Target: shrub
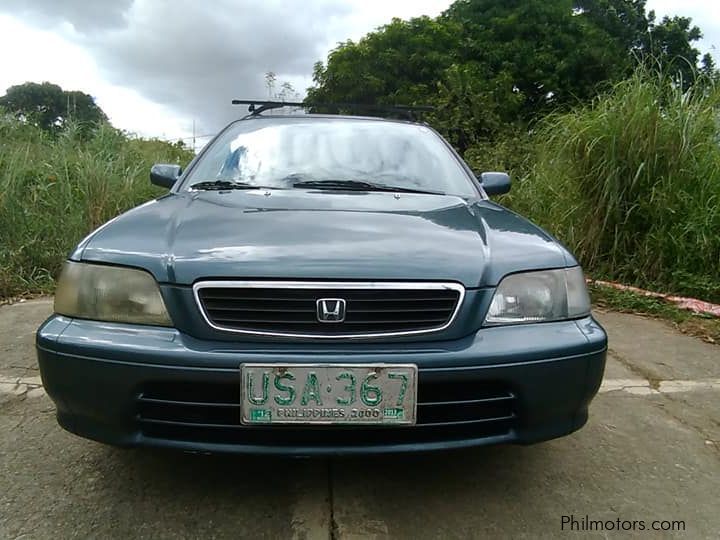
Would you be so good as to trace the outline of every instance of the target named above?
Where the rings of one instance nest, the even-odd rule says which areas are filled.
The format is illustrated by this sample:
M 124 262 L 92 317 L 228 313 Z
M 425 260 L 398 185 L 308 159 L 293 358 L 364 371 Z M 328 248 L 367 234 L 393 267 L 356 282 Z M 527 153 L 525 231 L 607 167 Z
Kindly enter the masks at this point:
M 186 149 L 164 142 L 132 139 L 108 125 L 101 126 L 88 135 L 82 135 L 78 125 L 72 125 L 54 137 L 39 129 L 25 124 L 9 116 L 0 116 L 0 298 L 32 292 L 51 292 L 61 264 L 71 249 L 89 232 L 104 222 L 135 205 L 159 195 L 163 191 L 150 185 L 148 178 L 149 167 L 156 161 L 187 163 L 192 156 Z
M 642 286 L 699 296 L 711 300 L 720 300 L 720 145 L 718 122 L 720 89 L 708 80 L 699 79 L 691 89 L 683 92 L 677 84 L 662 75 L 643 70 L 594 100 L 592 104 L 545 118 L 535 135 L 535 155 L 533 168 L 518 184 L 506 202 L 555 234 L 575 252 L 588 271 L 596 275 Z

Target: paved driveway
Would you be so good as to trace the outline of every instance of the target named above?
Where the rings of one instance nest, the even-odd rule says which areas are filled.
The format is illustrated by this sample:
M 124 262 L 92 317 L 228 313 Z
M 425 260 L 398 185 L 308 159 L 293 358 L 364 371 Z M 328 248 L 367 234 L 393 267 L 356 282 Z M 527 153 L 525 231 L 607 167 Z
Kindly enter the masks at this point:
M 717 538 L 720 530 L 720 348 L 677 333 L 664 323 L 635 316 L 607 313 L 598 316 L 609 332 L 611 348 L 604 386 L 593 404 L 589 424 L 573 436 L 529 447 L 506 446 L 420 456 L 313 460 L 196 456 L 173 453 L 114 449 L 67 434 L 56 425 L 53 406 L 40 385 L 32 343 L 35 328 L 51 311 L 51 302 L 40 300 L 0 308 L 0 538 L 368 538 L 573 537 L 602 521 L 605 531 L 586 533 L 599 538 L 675 536 L 689 538 Z M 670 534 L 650 531 L 653 526 L 686 530 Z M 622 534 L 609 528 L 633 528 Z

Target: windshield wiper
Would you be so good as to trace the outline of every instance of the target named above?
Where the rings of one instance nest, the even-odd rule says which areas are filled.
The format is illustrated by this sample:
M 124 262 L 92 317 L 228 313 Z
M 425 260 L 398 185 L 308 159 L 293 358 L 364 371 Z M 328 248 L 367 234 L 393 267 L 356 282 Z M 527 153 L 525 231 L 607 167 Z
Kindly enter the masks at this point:
M 261 189 L 271 189 L 270 187 L 252 184 L 244 182 L 236 182 L 224 180 L 217 180 L 213 181 L 206 181 L 200 182 L 190 185 L 190 189 L 203 190 L 232 190 L 236 189 L 238 190 Z M 276 190 L 277 188 L 271 188 Z
M 377 191 L 415 193 L 439 195 L 446 195 L 442 192 L 426 190 L 381 184 L 377 184 L 369 182 L 353 180 L 310 180 L 293 183 L 293 187 L 300 188 L 313 188 L 333 190 Z

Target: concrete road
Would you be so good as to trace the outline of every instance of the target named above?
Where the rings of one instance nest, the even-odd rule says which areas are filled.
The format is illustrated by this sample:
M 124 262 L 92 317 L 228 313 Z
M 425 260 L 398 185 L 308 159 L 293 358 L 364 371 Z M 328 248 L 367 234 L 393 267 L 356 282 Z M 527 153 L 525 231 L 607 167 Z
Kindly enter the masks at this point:
M 0 538 L 438 538 L 505 537 L 519 538 L 598 537 L 650 537 L 717 538 L 720 534 L 720 348 L 677 333 L 665 323 L 634 316 L 608 313 L 598 315 L 610 334 L 611 351 L 603 389 L 592 405 L 589 424 L 573 436 L 529 447 L 506 446 L 420 456 L 319 460 L 239 458 L 114 449 L 74 437 L 56 426 L 53 406 L 40 385 L 33 347 L 33 331 L 52 309 L 50 301 L 41 300 L 0 307 Z M 606 530 L 587 532 L 589 521 L 602 521 Z M 651 531 L 653 526 L 685 530 L 670 532 Z M 630 527 L 630 533 L 607 529 Z

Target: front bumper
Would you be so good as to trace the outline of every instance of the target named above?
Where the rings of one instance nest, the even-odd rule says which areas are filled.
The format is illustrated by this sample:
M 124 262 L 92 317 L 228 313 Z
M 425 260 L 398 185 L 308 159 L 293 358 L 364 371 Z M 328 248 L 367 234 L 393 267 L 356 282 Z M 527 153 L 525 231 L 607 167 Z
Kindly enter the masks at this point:
M 438 450 L 505 442 L 528 444 L 565 435 L 579 429 L 587 421 L 588 407 L 602 380 L 607 346 L 606 334 L 594 319 L 484 329 L 463 339 L 423 343 L 241 343 L 199 340 L 173 329 L 85 321 L 54 315 L 37 332 L 38 359 L 45 389 L 56 404 L 58 420 L 63 428 L 84 437 L 119 446 L 145 446 L 173 448 L 188 451 L 302 455 L 349 454 Z M 305 362 L 346 363 L 416 363 L 419 369 L 418 410 L 426 393 L 444 393 L 449 404 L 443 409 L 434 411 L 433 422 L 409 427 L 245 427 L 239 423 L 240 384 L 239 365 L 245 362 Z M 474 405 L 473 416 L 454 416 L 466 406 L 461 403 L 474 388 L 489 397 Z

